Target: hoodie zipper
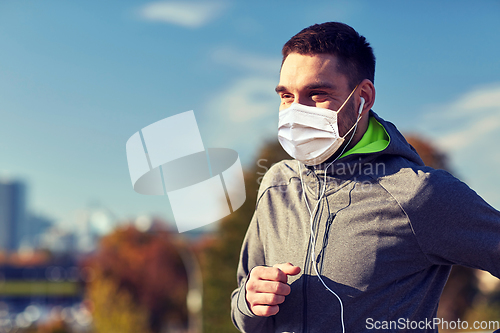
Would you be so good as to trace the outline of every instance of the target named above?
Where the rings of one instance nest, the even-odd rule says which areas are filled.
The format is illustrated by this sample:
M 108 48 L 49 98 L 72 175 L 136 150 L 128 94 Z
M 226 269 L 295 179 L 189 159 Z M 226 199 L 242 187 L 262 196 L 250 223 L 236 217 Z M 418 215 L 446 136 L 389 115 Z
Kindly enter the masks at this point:
M 308 275 L 303 273 L 304 280 L 303 285 L 303 325 L 302 332 L 305 333 L 307 332 L 307 295 Z M 311 262 L 310 257 L 312 253 L 312 250 L 310 238 L 309 238 L 307 251 L 305 260 L 304 269 L 304 273 L 309 272 L 310 270 L 310 264 Z M 316 234 L 317 230 L 318 231 L 320 219 L 319 218 L 321 215 L 323 208 L 321 204 L 319 208 L 316 212 L 313 222 L 312 231 Z
M 331 213 L 328 218 L 326 223 L 322 246 L 321 250 L 316 260 L 316 264 L 319 264 L 319 268 L 318 271 L 320 275 L 322 272 L 325 255 L 326 248 L 328 244 L 330 230 L 333 223 L 333 221 L 336 215 L 335 213 Z

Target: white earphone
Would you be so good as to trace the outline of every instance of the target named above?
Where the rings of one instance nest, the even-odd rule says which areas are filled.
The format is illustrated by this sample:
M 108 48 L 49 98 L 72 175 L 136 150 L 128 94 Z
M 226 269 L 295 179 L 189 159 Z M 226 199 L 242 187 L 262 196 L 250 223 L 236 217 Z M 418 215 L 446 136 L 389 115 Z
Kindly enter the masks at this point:
M 359 110 L 358 115 L 362 115 L 360 114 L 362 113 L 365 102 L 365 99 L 362 97 L 360 97 L 361 101 Z

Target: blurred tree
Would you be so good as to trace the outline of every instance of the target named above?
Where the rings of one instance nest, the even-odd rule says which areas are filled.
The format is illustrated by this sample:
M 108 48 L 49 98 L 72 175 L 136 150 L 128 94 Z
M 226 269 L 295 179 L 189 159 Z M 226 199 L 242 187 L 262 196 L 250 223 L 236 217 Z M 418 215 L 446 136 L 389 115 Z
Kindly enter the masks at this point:
M 413 146 L 422 159 L 425 165 L 429 166 L 435 169 L 442 169 L 447 171 L 451 173 L 448 161 L 448 157 L 444 153 L 440 151 L 429 141 L 424 139 L 420 136 L 415 134 L 409 134 L 405 136 L 406 140 Z
M 479 282 L 478 286 L 480 291 L 474 300 L 472 309 L 466 313 L 464 319 L 470 322 L 478 321 L 479 322 L 485 322 L 494 321 L 498 322 L 500 311 L 500 281 L 489 273 L 482 271 L 476 271 L 476 275 Z
M 61 320 L 53 322 L 52 322 L 40 325 L 38 328 L 36 332 L 39 333 L 71 333 L 71 331 L 65 323 Z
M 485 322 L 494 321 L 498 322 L 500 314 L 500 289 L 498 289 L 493 292 L 488 294 L 482 294 L 474 300 L 474 306 L 465 314 L 464 319 L 470 323 L 472 323 L 476 321 L 481 322 Z
M 270 168 L 272 164 L 291 157 L 282 149 L 280 144 L 276 141 L 265 145 L 260 154 L 255 165 L 244 173 L 247 199 L 242 207 L 221 221 L 216 234 L 216 238 L 207 248 L 203 262 L 204 292 L 203 310 L 204 332 L 211 333 L 237 332 L 230 319 L 230 294 L 237 287 L 236 272 L 242 242 L 255 208 L 258 188 L 263 175 Z
M 127 290 L 118 288 L 119 283 L 103 276 L 102 272 L 98 271 L 89 286 L 88 291 L 88 298 L 92 301 L 93 323 L 95 333 L 110 333 L 115 332 L 126 333 L 149 332 L 149 328 L 148 319 L 149 315 L 147 309 L 136 304 L 133 300 L 132 296 Z
M 185 328 L 187 323 L 186 297 L 187 293 L 187 280 L 186 271 L 171 233 L 160 227 L 166 223 L 157 221 L 149 232 L 142 232 L 131 226 L 122 227 L 102 239 L 98 249 L 88 263 L 97 274 L 96 288 L 113 291 L 111 284 L 115 284 L 117 295 L 123 303 L 124 308 L 132 309 L 127 302 L 129 294 L 132 302 L 142 309 L 139 313 L 148 314 L 149 329 L 153 332 L 160 332 L 165 326 Z M 105 301 L 99 301 L 94 306 L 106 306 Z M 106 310 L 94 308 L 94 313 Z M 98 294 L 89 294 L 96 299 Z M 104 279 L 100 283 L 99 279 Z

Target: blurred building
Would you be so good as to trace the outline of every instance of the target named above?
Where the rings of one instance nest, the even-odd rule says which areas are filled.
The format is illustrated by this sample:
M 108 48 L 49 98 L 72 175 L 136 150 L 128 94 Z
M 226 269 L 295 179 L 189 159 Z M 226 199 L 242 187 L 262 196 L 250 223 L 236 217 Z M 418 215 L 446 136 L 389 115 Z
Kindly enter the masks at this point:
M 41 240 L 42 235 L 43 235 L 54 226 L 54 221 L 51 219 L 45 216 L 37 214 L 34 214 L 28 211 L 26 215 L 26 220 L 27 232 L 23 235 L 22 240 L 20 246 L 20 250 L 29 248 L 34 249 L 40 248 Z
M 75 212 L 74 218 L 70 226 L 64 226 L 60 224 L 54 223 L 47 219 L 39 217 L 30 219 L 32 226 L 31 234 L 23 239 L 30 239 L 29 243 L 34 245 L 36 249 L 44 249 L 56 254 L 70 254 L 74 255 L 87 254 L 93 252 L 96 248 L 101 237 L 112 231 L 117 225 L 115 216 L 107 209 L 99 206 L 80 210 Z
M 116 219 L 113 213 L 108 209 L 97 204 L 93 204 L 88 208 L 77 213 L 75 222 L 76 228 L 75 232 L 76 242 L 75 244 L 77 253 L 89 253 L 95 250 L 101 237 L 111 232 L 116 226 Z
M 29 233 L 28 227 L 26 221 L 26 208 L 25 197 L 26 188 L 24 183 L 20 181 L 6 180 L 0 179 L 0 250 L 12 252 L 17 250 L 21 243 L 23 236 Z
M 38 236 L 38 248 L 47 250 L 54 254 L 58 255 L 65 254 L 74 254 L 77 250 L 76 241 L 77 243 L 77 238 L 74 232 L 63 229 L 56 225 L 55 225 L 48 229 L 42 234 Z
M 82 307 L 84 291 L 84 280 L 89 272 L 84 268 L 79 267 L 74 258 L 67 256 L 52 259 L 46 262 L 35 265 L 6 265 L 0 266 L 0 276 L 1 280 L 0 287 L 0 332 L 26 332 L 25 329 L 33 328 L 40 323 L 45 323 L 52 320 L 55 314 L 67 324 L 76 328 L 71 332 L 86 332 L 91 319 L 88 311 Z

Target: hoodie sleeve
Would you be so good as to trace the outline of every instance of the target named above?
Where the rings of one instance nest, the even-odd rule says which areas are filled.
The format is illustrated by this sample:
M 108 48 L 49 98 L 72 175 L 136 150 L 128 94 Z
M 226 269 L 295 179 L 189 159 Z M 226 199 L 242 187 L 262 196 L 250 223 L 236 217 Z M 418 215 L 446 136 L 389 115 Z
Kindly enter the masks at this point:
M 500 212 L 495 209 L 487 203 L 475 192 L 462 182 L 443 170 L 432 170 L 421 177 L 422 181 L 412 200 L 406 203 L 403 207 L 406 211 L 420 247 L 432 264 L 458 264 L 487 271 L 493 275 L 500 278 Z
M 251 221 L 241 249 L 240 259 L 237 272 L 238 288 L 233 291 L 231 295 L 231 310 L 232 320 L 235 326 L 242 332 L 274 332 L 274 317 L 263 317 L 255 315 L 250 309 L 246 301 L 246 282 L 253 267 L 265 265 L 265 261 L 264 250 L 259 233 L 259 227 L 256 212 Z

